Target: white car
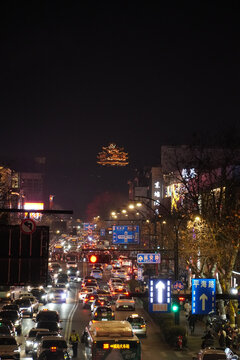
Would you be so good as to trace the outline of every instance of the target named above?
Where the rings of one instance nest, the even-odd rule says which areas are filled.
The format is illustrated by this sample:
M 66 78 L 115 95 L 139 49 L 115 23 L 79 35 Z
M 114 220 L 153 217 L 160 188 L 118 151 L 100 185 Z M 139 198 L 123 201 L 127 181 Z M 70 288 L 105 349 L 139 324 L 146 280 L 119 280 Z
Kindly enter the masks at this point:
M 86 287 L 82 288 L 79 292 L 79 302 L 85 301 L 84 300 L 87 294 L 93 294 L 94 292 L 93 288 L 87 288 Z
M 102 279 L 102 277 L 103 275 L 101 270 L 97 269 L 93 269 L 90 274 L 92 276 L 96 279 Z
M 68 295 L 66 289 L 64 288 L 52 288 L 49 293 L 48 296 L 48 302 L 59 302 L 66 303 L 67 295 Z
M 27 354 L 32 351 L 33 351 L 33 343 L 36 337 L 37 333 L 42 332 L 49 332 L 49 330 L 47 329 L 42 329 L 32 328 L 29 332 L 27 338 L 26 336 L 25 353 Z
M 71 268 L 69 267 L 76 268 L 77 268 L 77 262 L 75 261 L 68 261 L 66 265 L 67 269 Z
M 38 359 L 42 352 L 46 350 L 50 350 L 52 348 L 56 348 L 56 350 L 59 350 L 68 351 L 68 353 L 71 353 L 71 349 L 69 348 L 65 339 L 61 336 L 43 336 L 38 346 L 36 354 Z
M 12 357 L 13 355 L 15 359 L 20 359 L 20 347 L 16 340 L 13 336 L 3 335 L 5 336 L 0 336 L 0 358 L 4 356 L 6 359 L 6 356 Z
M 133 297 L 130 297 L 126 295 L 119 295 L 117 299 L 115 304 L 116 310 L 129 310 L 127 309 L 135 310 L 135 301 Z

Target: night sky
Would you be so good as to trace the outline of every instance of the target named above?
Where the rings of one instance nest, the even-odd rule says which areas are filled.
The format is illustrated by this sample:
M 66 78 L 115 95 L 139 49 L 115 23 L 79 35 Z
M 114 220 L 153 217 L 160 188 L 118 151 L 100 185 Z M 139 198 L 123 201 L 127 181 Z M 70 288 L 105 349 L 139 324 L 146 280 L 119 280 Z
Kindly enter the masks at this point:
M 240 62 L 240 31 L 239 24 L 240 12 L 238 1 L 178 1 L 174 2 L 126 1 L 8 1 L 1 2 L 0 21 L 1 32 L 0 81 L 0 106 L 1 126 L 0 161 L 39 156 L 47 156 L 47 192 L 55 195 L 55 201 L 65 209 L 73 209 L 76 216 L 84 217 L 85 209 L 95 196 L 106 190 L 127 193 L 127 181 L 134 168 L 160 164 L 160 145 L 186 143 L 198 134 L 210 135 L 239 124 L 240 94 L 239 86 Z M 96 162 L 96 157 L 102 146 L 114 142 L 129 152 L 130 165 L 126 168 L 109 169 L 101 168 Z

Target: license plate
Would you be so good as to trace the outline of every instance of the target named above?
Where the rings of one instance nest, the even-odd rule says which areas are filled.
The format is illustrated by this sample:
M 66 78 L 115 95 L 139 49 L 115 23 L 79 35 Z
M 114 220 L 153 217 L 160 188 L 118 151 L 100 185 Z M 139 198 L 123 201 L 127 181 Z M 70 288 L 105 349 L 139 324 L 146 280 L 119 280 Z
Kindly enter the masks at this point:
M 128 308 L 128 305 L 125 305 L 122 307 L 127 308 Z
M 102 316 L 107 316 L 107 313 L 103 313 Z
M 106 318 L 102 318 L 102 321 L 107 321 L 107 319 Z

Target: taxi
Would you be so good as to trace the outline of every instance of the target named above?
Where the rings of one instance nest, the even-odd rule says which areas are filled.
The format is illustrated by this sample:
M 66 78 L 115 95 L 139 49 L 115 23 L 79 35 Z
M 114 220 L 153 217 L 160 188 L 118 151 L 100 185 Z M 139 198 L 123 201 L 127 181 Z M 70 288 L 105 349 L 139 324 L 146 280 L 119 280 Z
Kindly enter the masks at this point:
M 82 288 L 79 292 L 79 302 L 83 302 L 87 294 L 92 294 L 94 293 L 94 289 L 92 288 L 87 288 L 86 287 Z
M 136 334 L 137 336 L 141 335 L 145 337 L 147 336 L 147 329 L 146 322 L 142 316 L 138 314 L 132 314 L 126 318 L 126 322 L 127 320 L 131 325 L 134 334 Z

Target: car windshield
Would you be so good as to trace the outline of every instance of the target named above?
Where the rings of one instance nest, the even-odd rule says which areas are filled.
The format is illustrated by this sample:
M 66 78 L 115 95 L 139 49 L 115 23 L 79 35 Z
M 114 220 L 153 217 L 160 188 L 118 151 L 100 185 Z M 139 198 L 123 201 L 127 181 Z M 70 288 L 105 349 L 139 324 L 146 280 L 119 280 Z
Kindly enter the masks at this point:
M 30 307 L 31 305 L 31 303 L 30 299 L 20 299 L 16 300 L 16 301 L 19 306 L 25 306 Z
M 63 349 L 63 348 L 67 348 L 67 344 L 65 340 L 44 340 L 42 344 L 42 347 L 45 348 L 57 347 Z
M 144 323 L 144 319 L 140 317 L 135 317 L 133 318 L 131 317 L 126 320 L 133 324 L 142 324 Z
M 41 339 L 42 337 L 47 336 L 57 336 L 57 332 L 38 332 L 36 336 L 36 341 L 42 340 Z
M 97 310 L 98 313 L 112 312 L 112 309 L 107 307 L 99 307 Z
M 58 322 L 59 321 L 59 317 L 58 314 L 55 313 L 45 312 L 44 311 L 42 312 L 38 314 L 37 313 L 36 320 L 39 321 L 54 321 Z
M 12 304 L 12 306 L 10 303 L 9 305 L 5 305 L 3 306 L 3 310 L 19 310 L 19 306 L 17 305 Z
M 10 335 L 10 331 L 8 327 L 6 326 L 0 326 L 0 334 L 5 334 Z
M 0 318 L 15 319 L 19 318 L 18 317 L 18 315 L 17 311 L 13 310 L 8 310 L 6 311 L 0 311 Z
M 4 337 L 0 338 L 0 345 L 17 345 L 17 343 L 15 339 L 13 338 L 2 338 Z
M 41 321 L 37 323 L 37 328 L 45 328 L 50 330 L 55 331 L 59 330 L 58 324 L 56 322 L 50 321 Z

